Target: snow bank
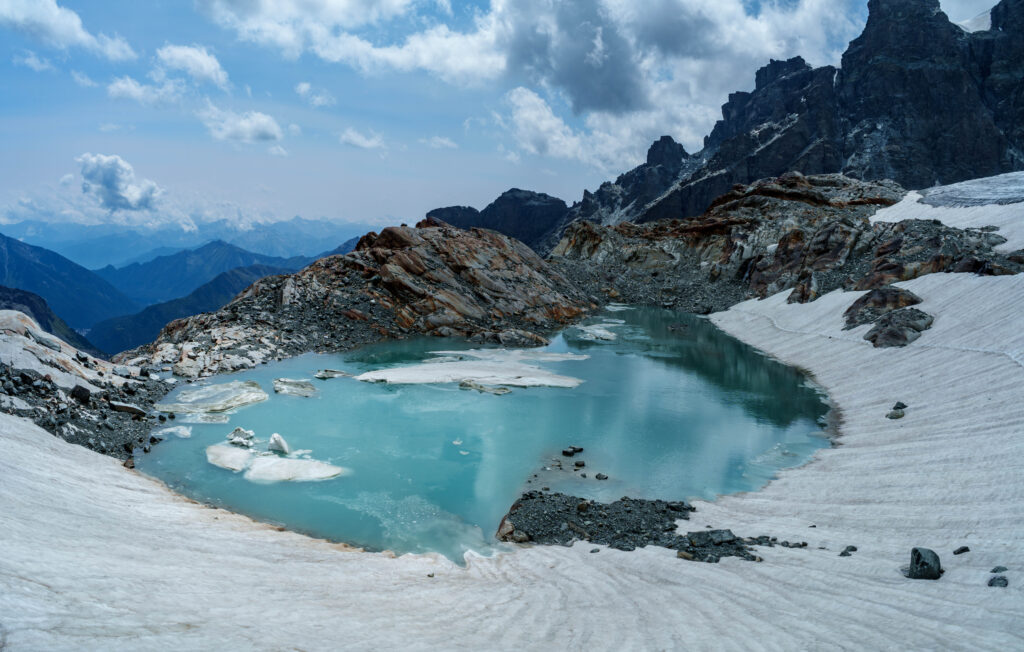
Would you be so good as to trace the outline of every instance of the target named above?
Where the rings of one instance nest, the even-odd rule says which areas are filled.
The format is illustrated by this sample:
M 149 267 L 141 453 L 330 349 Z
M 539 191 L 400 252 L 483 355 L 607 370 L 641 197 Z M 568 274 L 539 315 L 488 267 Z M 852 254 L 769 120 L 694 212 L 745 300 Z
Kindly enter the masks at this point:
M 395 384 L 419 384 L 472 382 L 482 385 L 493 386 L 538 387 L 542 386 L 568 388 L 576 387 L 582 383 L 581 379 L 560 375 L 537 366 L 529 362 L 555 362 L 587 359 L 583 355 L 519 349 L 482 349 L 466 351 L 440 351 L 435 353 L 446 357 L 440 360 L 432 360 L 419 364 L 367 372 L 355 377 L 358 381 L 369 382 L 383 382 Z
M 188 390 L 184 390 L 177 395 L 176 402 L 156 404 L 155 408 L 161 411 L 179 413 L 215 413 L 224 412 L 255 403 L 267 400 L 268 396 L 260 387 L 258 383 L 251 381 L 234 381 Z
M 997 234 L 1007 239 L 1005 243 L 994 248 L 998 251 L 1008 252 L 1024 248 L 1024 172 L 1017 172 L 933 188 L 921 192 L 911 191 L 897 204 L 877 211 L 871 218 L 872 222 L 898 222 L 906 219 L 937 220 L 948 226 L 965 229 L 992 226 L 998 227 Z
M 1024 276 L 931 275 L 901 284 L 925 299 L 919 307 L 936 317 L 934 326 L 906 349 L 873 349 L 858 330 L 842 331 L 842 312 L 860 293 L 832 293 L 810 304 L 785 304 L 785 293 L 711 316 L 718 325 L 787 362 L 810 369 L 843 411 L 842 446 L 820 451 L 814 463 L 785 472 L 763 491 L 704 502 L 683 528 L 727 527 L 743 535 L 769 534 L 810 544 L 806 549 L 762 548 L 763 564 L 727 558 L 717 565 L 681 561 L 669 550 L 650 548 L 626 553 L 588 545 L 528 548 L 486 559 L 470 555 L 465 570 L 436 555 L 402 556 L 356 553 L 189 502 L 110 459 L 58 439 L 23 420 L 0 414 L 0 615 L 0 635 L 7 649 L 170 649 L 329 648 L 341 641 L 350 649 L 546 649 L 1024 649 L 1024 608 L 1024 485 L 1023 330 Z M 899 573 L 913 545 L 936 549 L 947 572 L 938 582 L 905 580 Z M 988 588 L 989 570 L 998 563 L 1008 567 L 1009 589 Z M 264 604 L 288 604 L 271 619 L 253 618 L 254 595 Z M 899 422 L 883 416 L 897 399 L 909 406 Z M 851 558 L 837 556 L 846 545 L 859 546 Z M 955 557 L 951 550 L 966 543 L 972 551 Z

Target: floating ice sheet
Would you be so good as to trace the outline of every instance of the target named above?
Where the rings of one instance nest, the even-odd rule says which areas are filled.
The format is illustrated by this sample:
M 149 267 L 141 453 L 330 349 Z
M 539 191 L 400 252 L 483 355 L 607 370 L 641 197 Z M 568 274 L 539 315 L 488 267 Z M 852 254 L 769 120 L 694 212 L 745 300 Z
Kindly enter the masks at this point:
M 442 351 L 436 353 L 447 357 L 414 365 L 372 371 L 359 375 L 356 379 L 365 382 L 383 382 L 395 384 L 422 384 L 471 382 L 488 386 L 538 387 L 543 386 L 569 388 L 576 387 L 584 381 L 577 378 L 557 374 L 528 362 L 555 362 L 587 359 L 583 355 L 530 350 L 490 349 L 480 349 L 460 352 Z
M 268 396 L 260 387 L 258 383 L 251 381 L 235 381 L 182 391 L 177 397 L 177 403 L 162 403 L 155 405 L 156 409 L 164 412 L 199 413 L 219 413 L 267 400 Z

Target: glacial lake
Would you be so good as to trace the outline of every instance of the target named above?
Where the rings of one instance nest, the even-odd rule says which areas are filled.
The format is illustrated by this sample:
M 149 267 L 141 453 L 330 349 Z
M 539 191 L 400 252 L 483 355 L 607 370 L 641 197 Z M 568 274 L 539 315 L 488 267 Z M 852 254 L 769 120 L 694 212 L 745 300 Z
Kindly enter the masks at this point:
M 485 555 L 502 546 L 493 537 L 503 515 L 523 491 L 543 488 L 608 502 L 626 495 L 640 498 L 691 499 L 760 489 L 782 468 L 803 464 L 818 449 L 830 445 L 825 433 L 826 399 L 801 372 L 767 358 L 698 317 L 661 309 L 620 307 L 560 333 L 547 347 L 520 352 L 478 351 L 472 345 L 434 337 L 383 343 L 340 355 L 309 354 L 178 388 L 163 401 L 172 404 L 181 392 L 232 381 L 256 381 L 270 399 L 219 416 L 221 423 L 197 423 L 195 416 L 183 414 L 163 425 L 190 428 L 189 438 L 170 437 L 136 459 L 137 468 L 191 498 L 321 538 L 397 553 L 437 551 L 460 563 L 468 549 Z M 261 483 L 207 462 L 206 447 L 221 443 L 236 426 L 255 432 L 255 450 L 265 451 L 271 435 L 278 432 L 292 448 L 292 458 L 319 460 L 345 469 L 346 474 L 322 481 Z M 504 396 L 460 387 L 458 383 L 399 384 L 363 382 L 350 377 L 314 379 L 315 371 L 329 367 L 356 375 L 383 370 L 403 373 L 468 361 L 486 366 L 525 365 L 572 387 L 514 387 Z M 310 379 L 318 392 L 312 397 L 273 393 L 274 378 Z M 569 445 L 585 449 L 570 459 L 561 453 Z

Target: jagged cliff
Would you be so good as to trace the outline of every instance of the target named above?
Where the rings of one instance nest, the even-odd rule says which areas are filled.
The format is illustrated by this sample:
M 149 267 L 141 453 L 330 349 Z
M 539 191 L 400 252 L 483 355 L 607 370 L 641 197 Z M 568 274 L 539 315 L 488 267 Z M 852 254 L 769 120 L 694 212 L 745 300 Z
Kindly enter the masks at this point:
M 605 225 L 698 216 L 731 187 L 794 171 L 808 174 L 840 173 L 863 180 L 890 179 L 907 188 L 921 188 L 1024 169 L 1024 0 L 1003 0 L 991 10 L 991 29 L 970 33 L 949 21 L 936 0 L 869 0 L 869 18 L 862 34 L 848 45 L 840 66 L 811 67 L 801 57 L 771 62 L 756 72 L 754 90 L 732 93 L 722 108 L 722 118 L 706 138 L 701 151 L 690 155 L 667 135 L 653 144 L 644 163 L 584 196 L 561 216 L 551 215 L 545 235 L 531 245 L 544 255 L 553 248 L 569 223 L 588 221 Z M 515 236 L 520 225 L 509 219 L 490 227 Z

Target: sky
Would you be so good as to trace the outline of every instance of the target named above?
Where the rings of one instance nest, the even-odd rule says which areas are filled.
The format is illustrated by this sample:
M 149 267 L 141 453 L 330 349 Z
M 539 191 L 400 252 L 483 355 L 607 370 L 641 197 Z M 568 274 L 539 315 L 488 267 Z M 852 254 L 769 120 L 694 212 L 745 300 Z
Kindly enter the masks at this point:
M 812 65 L 837 64 L 848 42 L 861 32 L 867 13 L 866 0 L 163 0 L 0 0 L 0 224 L 32 219 L 91 224 L 180 225 L 187 230 L 216 219 L 243 224 L 300 217 L 372 224 L 413 222 L 433 207 L 456 205 L 483 207 L 509 187 L 529 188 L 575 202 L 584 192 L 640 163 L 651 141 L 667 133 L 693 151 L 699 150 L 729 92 L 752 89 L 755 70 L 771 59 L 801 55 Z M 941 6 L 955 23 L 988 10 L 994 0 L 947 0 Z

